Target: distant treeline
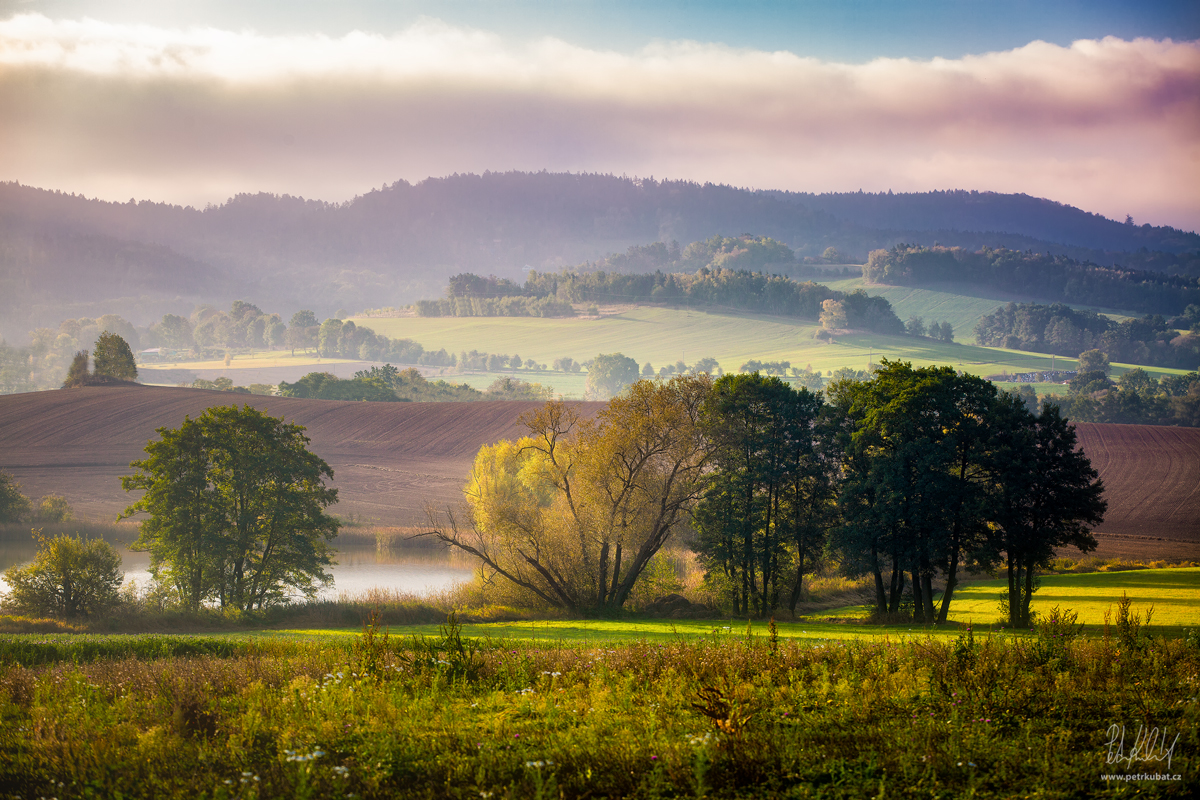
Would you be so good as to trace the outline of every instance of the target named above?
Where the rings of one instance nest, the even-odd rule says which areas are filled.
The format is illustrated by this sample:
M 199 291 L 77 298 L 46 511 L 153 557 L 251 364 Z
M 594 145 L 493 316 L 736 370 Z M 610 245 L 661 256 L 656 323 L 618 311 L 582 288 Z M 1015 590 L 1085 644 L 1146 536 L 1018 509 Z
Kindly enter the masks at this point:
M 869 282 L 919 286 L 937 282 L 966 283 L 1030 295 L 1046 300 L 1130 310 L 1174 316 L 1183 312 L 1186 306 L 1200 302 L 1200 277 L 1166 274 L 1159 272 L 1093 264 L 1058 255 L 987 248 L 974 252 L 955 247 L 927 247 L 900 243 L 889 250 L 873 250 L 862 273 Z
M 1114 383 L 1103 370 L 1081 371 L 1071 380 L 1069 393 L 1065 400 L 1046 396 L 1046 401 L 1061 405 L 1065 416 L 1077 422 L 1163 425 L 1200 427 L 1200 375 L 1196 372 L 1165 376 L 1157 381 L 1142 369 L 1133 369 L 1124 373 Z M 1029 405 L 1032 394 L 1031 387 L 1023 386 L 1020 395 Z
M 496 380 L 483 392 L 465 384 L 452 384 L 443 380 L 429 381 L 413 368 L 401 370 L 388 363 L 382 367 L 356 372 L 352 379 L 340 379 L 329 373 L 309 373 L 294 383 L 279 383 L 280 396 L 334 400 L 414 402 L 467 402 L 483 400 L 548 400 L 553 398 L 552 388 L 505 376 Z
M 800 282 L 759 269 L 795 263 L 795 255 L 787 246 L 766 237 L 745 236 L 737 238 L 716 237 L 691 244 L 681 252 L 676 243 L 629 247 L 627 253 L 555 273 L 531 271 L 524 286 L 509 280 L 463 273 L 450 279 L 446 300 L 421 302 L 417 306 L 419 315 L 506 315 L 537 306 L 541 317 L 552 304 L 565 309 L 576 303 L 667 303 L 699 308 L 721 308 L 817 320 L 827 299 L 844 303 L 847 327 L 897 335 L 904 333 L 904 325 L 885 298 L 870 296 L 862 290 L 847 294 L 813 282 Z M 632 265 L 655 271 L 632 274 L 605 269 L 614 266 L 624 269 Z M 687 268 L 700 264 L 695 273 L 666 271 L 680 267 Z
M 1160 314 L 1116 322 L 1095 312 L 1074 309 L 1062 304 L 1045 305 L 1010 303 L 981 319 L 974 331 L 979 345 L 1057 354 L 1074 358 L 1083 352 L 1093 349 L 1103 351 L 1113 361 L 1181 369 L 1195 369 L 1200 366 L 1200 305 L 1190 305 L 1181 316 L 1166 321 Z M 1180 334 L 1176 328 L 1191 327 L 1190 333 Z

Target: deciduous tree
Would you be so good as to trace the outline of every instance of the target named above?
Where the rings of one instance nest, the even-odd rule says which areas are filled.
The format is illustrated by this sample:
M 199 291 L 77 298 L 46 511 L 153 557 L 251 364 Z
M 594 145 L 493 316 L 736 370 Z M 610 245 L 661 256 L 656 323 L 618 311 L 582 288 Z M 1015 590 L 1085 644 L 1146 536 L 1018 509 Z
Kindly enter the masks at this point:
M 595 420 L 582 419 L 573 407 L 554 401 L 522 419 L 530 434 L 517 442 L 505 441 L 480 449 L 466 492 L 469 507 L 464 519 L 453 513 L 434 521 L 434 536 L 480 559 L 485 571 L 524 589 L 545 604 L 570 609 L 622 606 L 652 557 L 687 518 L 699 491 L 710 451 L 700 426 L 700 409 L 711 383 L 706 376 L 687 376 L 664 382 L 639 381 L 624 395 L 611 401 Z
M 193 609 L 214 598 L 223 608 L 256 609 L 283 600 L 289 589 L 311 597 L 330 577 L 324 570 L 332 561 L 329 543 L 340 524 L 324 510 L 336 501 L 336 491 L 323 483 L 334 476 L 327 463 L 308 450 L 302 427 L 267 415 L 250 406 L 211 408 L 195 420 L 187 419 L 178 429 L 158 428 L 160 438 L 147 444 L 147 458 L 131 463 L 136 473 L 121 479 L 126 491 L 143 490 L 144 494 L 122 516 L 148 513 L 133 548 L 151 552 L 151 572 L 174 588 L 185 605 Z
M 59 535 L 52 538 L 44 537 L 39 529 L 33 531 L 38 547 L 34 561 L 27 565 L 10 567 L 3 576 L 11 591 L 7 604 L 20 613 L 72 618 L 101 614 L 119 602 L 117 590 L 123 579 L 120 556 L 111 545 L 101 539 L 83 540 L 77 536 Z
M 104 331 L 97 340 L 92 355 L 94 375 L 107 377 L 125 381 L 134 381 L 137 377 L 136 361 L 129 345 L 120 335 Z

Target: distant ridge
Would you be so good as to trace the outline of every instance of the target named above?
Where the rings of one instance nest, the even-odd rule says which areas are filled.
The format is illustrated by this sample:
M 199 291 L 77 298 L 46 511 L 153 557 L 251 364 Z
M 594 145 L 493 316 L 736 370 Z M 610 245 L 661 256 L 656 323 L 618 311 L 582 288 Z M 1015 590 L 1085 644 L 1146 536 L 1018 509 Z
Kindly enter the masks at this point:
M 339 309 L 401 305 L 439 295 L 448 276 L 462 272 L 522 279 L 529 269 L 558 270 L 654 241 L 687 243 L 715 236 L 765 235 L 788 244 L 800 256 L 819 256 L 831 247 L 858 263 L 872 250 L 903 242 L 1031 250 L 1135 268 L 1170 271 L 1179 267 L 1180 253 L 1200 252 L 1200 236 L 1166 227 L 1127 225 L 1048 200 L 1020 195 L 955 191 L 908 194 L 810 194 L 750 190 L 720 185 L 587 174 L 510 172 L 430 178 L 413 185 L 402 180 L 340 204 L 267 194 L 241 194 L 220 205 L 199 209 L 146 201 L 112 202 L 0 182 L 0 334 L 18 340 L 35 324 L 55 324 L 63 317 L 117 313 L 145 325 L 165 312 L 186 313 L 195 302 L 223 305 L 240 298 L 275 308 L 310 308 L 325 317 Z

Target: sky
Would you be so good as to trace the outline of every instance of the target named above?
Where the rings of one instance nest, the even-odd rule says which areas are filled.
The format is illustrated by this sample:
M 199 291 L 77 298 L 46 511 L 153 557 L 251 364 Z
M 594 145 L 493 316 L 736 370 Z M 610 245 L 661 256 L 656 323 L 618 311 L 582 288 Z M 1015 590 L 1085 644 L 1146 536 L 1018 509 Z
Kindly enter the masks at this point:
M 203 206 L 242 192 L 264 191 L 341 201 L 399 179 L 512 169 L 610 173 L 800 191 L 975 189 L 1043 196 L 1115 218 L 1200 230 L 1200 2 L 897 0 L 775 0 L 771 2 L 532 0 L 366 0 L 269 2 L 0 0 L 0 179 L 116 200 L 147 199 Z

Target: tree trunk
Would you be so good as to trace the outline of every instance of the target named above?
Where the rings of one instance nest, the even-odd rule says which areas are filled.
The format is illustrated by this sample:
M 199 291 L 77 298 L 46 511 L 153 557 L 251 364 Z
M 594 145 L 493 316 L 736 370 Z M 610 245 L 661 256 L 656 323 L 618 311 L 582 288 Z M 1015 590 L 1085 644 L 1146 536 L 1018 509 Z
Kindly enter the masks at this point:
M 599 561 L 599 575 L 597 585 L 597 605 L 602 606 L 606 603 L 607 595 L 607 572 L 608 564 L 609 544 L 606 540 L 602 546 Z
M 1007 567 L 1009 609 L 1009 625 L 1013 628 L 1019 628 L 1020 601 L 1018 591 L 1020 576 L 1012 555 L 1008 554 L 1006 558 Z
M 1025 588 L 1024 595 L 1022 599 L 1022 614 L 1024 627 L 1032 627 L 1032 617 L 1030 608 L 1032 597 L 1034 590 L 1033 583 L 1035 575 L 1035 569 L 1033 564 L 1026 564 L 1024 569 L 1025 573 Z
M 952 596 L 957 585 L 957 572 L 959 556 L 959 549 L 956 543 L 952 552 L 946 577 L 946 585 L 941 602 L 937 620 L 938 624 L 945 624 L 948 616 L 948 610 Z
M 923 601 L 920 577 L 918 569 L 915 566 L 912 571 L 912 586 L 914 606 L 913 619 L 913 623 L 924 623 L 924 605 Z
M 803 537 L 798 535 L 797 540 L 798 561 L 796 581 L 791 594 L 789 606 L 790 611 L 794 615 L 797 604 L 802 592 L 802 584 L 804 572 L 805 561 L 804 556 Z M 882 580 L 879 574 L 877 564 L 873 564 L 876 581 L 877 595 L 878 599 L 882 599 Z
M 877 549 L 872 545 L 872 570 L 875 579 L 877 608 L 881 614 L 887 613 L 888 607 L 879 561 Z

